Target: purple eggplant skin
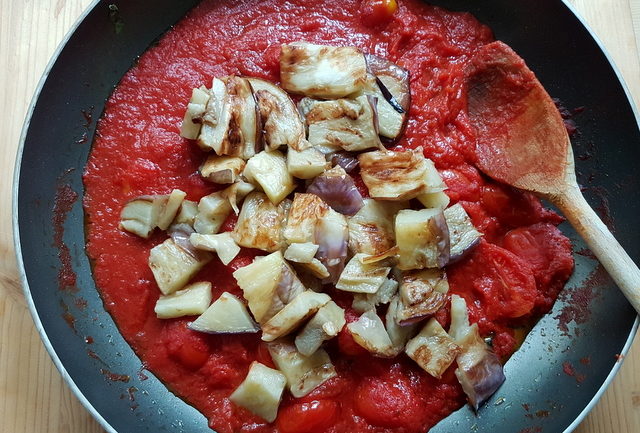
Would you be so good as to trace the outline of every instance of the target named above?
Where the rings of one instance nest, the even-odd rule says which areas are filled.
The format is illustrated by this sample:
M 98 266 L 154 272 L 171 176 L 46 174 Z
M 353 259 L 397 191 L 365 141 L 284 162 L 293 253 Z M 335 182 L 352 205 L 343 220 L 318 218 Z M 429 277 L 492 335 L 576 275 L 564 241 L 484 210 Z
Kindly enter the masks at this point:
M 337 152 L 332 154 L 330 161 L 333 167 L 338 166 L 343 168 L 346 173 L 351 173 L 359 167 L 359 162 L 356 155 L 351 152 L 341 151 L 343 152 Z
M 369 72 L 376 77 L 376 81 L 386 99 L 393 108 L 400 113 L 408 113 L 411 103 L 410 84 L 410 75 L 409 71 L 388 60 L 378 56 L 366 53 L 365 58 Z M 385 75 L 390 77 L 400 84 L 401 95 L 396 99 L 391 93 L 381 81 L 379 77 Z
M 344 215 L 355 215 L 364 205 L 364 201 L 353 180 L 339 165 L 314 179 L 307 189 L 307 193 L 315 194 L 321 198 L 336 211 Z
M 458 345 L 462 348 L 462 352 L 457 356 L 456 360 L 458 367 L 454 373 L 468 398 L 470 404 L 475 411 L 495 393 L 505 380 L 503 367 L 498 357 L 480 335 L 477 324 L 470 325 L 468 312 L 465 299 L 453 293 L 451 299 L 451 322 L 449 333 Z
M 403 114 L 407 112 L 400 104 L 387 88 L 377 76 L 376 79 L 376 83 L 379 88 L 385 99 L 398 113 Z
M 492 350 L 487 347 L 480 361 L 468 365 L 465 356 L 470 357 L 474 356 L 470 353 L 458 356 L 458 367 L 455 373 L 472 407 L 477 412 L 481 405 L 489 399 L 498 389 L 506 379 L 504 374 L 503 367 L 498 358 Z
M 187 224 L 178 224 L 169 228 L 168 233 L 175 243 L 178 246 L 188 253 L 192 256 L 196 258 L 200 257 L 202 252 L 194 247 L 191 243 L 189 239 L 191 234 L 195 233 L 194 229 Z
M 367 63 L 368 72 L 374 79 L 373 85 L 378 88 L 380 98 L 384 100 L 383 105 L 386 105 L 401 116 L 402 123 L 399 130 L 395 132 L 389 132 L 387 129 L 387 134 L 392 134 L 392 136 L 381 136 L 382 143 L 386 146 L 395 143 L 402 136 L 407 125 L 411 104 L 410 75 L 409 71 L 386 59 L 370 54 L 366 54 L 365 59 Z
M 477 237 L 471 242 L 463 246 L 459 244 L 451 245 L 449 261 L 448 261 L 447 265 L 453 264 L 460 261 L 468 255 L 480 242 L 481 237 Z

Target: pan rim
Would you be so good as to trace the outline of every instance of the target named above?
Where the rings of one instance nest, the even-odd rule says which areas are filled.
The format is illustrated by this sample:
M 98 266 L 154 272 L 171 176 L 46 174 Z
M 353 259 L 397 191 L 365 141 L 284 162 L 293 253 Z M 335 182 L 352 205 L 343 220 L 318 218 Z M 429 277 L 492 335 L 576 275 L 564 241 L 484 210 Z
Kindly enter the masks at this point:
M 54 52 L 38 82 L 26 113 L 19 140 L 14 167 L 12 191 L 12 215 L 13 237 L 18 274 L 22 286 L 22 290 L 37 331 L 48 353 L 63 379 L 76 397 L 98 423 L 109 433 L 118 433 L 89 401 L 70 376 L 51 343 L 42 323 L 29 286 L 25 269 L 20 238 L 20 230 L 18 205 L 19 201 L 19 182 L 25 144 L 33 113 L 50 73 L 70 39 L 84 20 L 102 0 L 93 0 L 71 27 Z M 640 325 L 640 317 L 637 314 L 621 352 L 623 359 L 615 364 L 590 401 L 563 432 L 570 433 L 580 424 L 597 404 L 619 371 L 632 345 Z M 636 122 L 640 129 L 640 112 L 631 94 L 627 83 L 609 52 L 590 26 L 568 0 L 560 0 L 564 5 L 588 32 L 592 39 L 606 58 L 623 90 Z
M 36 329 L 44 346 L 55 366 L 61 375 L 63 380 L 82 405 L 99 424 L 109 433 L 118 433 L 106 420 L 91 403 L 79 388 L 69 374 L 52 345 L 35 305 L 29 285 L 24 264 L 20 236 L 19 211 L 18 207 L 19 199 L 19 182 L 24 150 L 27 135 L 35 107 L 50 73 L 70 39 L 81 24 L 100 2 L 100 0 L 93 0 L 91 4 L 84 10 L 74 23 L 56 48 L 45 68 L 36 86 L 34 93 L 27 110 L 21 131 L 14 166 L 12 193 L 12 222 L 14 247 L 18 273 L 23 293 Z

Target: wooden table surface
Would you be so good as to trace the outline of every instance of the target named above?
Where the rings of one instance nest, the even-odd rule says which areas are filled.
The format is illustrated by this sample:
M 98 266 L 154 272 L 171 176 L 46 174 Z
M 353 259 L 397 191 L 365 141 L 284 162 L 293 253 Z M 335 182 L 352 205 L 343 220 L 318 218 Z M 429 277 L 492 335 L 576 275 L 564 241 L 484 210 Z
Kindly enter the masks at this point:
M 11 220 L 11 197 L 13 166 L 24 116 L 37 84 L 50 57 L 66 33 L 92 0 L 0 0 L 0 114 L 0 145 L 3 150 L 0 154 L 0 227 L 0 433 L 40 433 L 44 432 L 91 433 L 103 431 L 68 389 L 50 359 L 36 331 L 21 291 L 14 255 Z M 570 0 L 599 36 L 624 76 L 637 104 L 640 105 L 640 0 Z M 581 433 L 640 433 L 640 341 L 636 341 L 615 380 L 595 408 L 575 432 Z

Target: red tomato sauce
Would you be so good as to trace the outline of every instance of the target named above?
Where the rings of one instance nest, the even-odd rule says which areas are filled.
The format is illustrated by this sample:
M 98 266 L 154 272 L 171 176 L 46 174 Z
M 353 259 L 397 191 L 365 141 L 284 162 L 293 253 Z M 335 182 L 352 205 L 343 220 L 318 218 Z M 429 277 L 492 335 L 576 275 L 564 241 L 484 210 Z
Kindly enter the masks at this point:
M 159 232 L 147 241 L 118 229 L 120 210 L 129 199 L 146 194 L 167 194 L 175 187 L 187 192 L 187 199 L 197 200 L 217 188 L 200 177 L 197 170 L 205 155 L 193 144 L 179 136 L 179 128 L 192 88 L 210 84 L 213 77 L 236 74 L 279 81 L 278 55 L 281 43 L 302 40 L 322 44 L 351 45 L 391 60 L 411 71 L 412 105 L 408 127 L 399 145 L 406 148 L 423 147 L 425 155 L 433 160 L 447 184 L 452 203 L 461 202 L 485 237 L 471 255 L 448 269 L 451 291 L 467 299 L 472 322 L 478 322 L 483 336 L 493 336 L 494 350 L 505 359 L 517 346 L 514 329 L 548 311 L 573 269 L 570 242 L 554 227 L 562 220 L 532 196 L 489 181 L 475 169 L 475 137 L 468 121 L 464 88 L 464 67 L 479 47 L 493 40 L 492 31 L 467 13 L 453 13 L 412 0 L 400 0 L 393 17 L 381 20 L 362 14 L 359 0 L 328 1 L 320 0 L 269 1 L 235 0 L 222 2 L 204 1 L 152 47 L 123 78 L 107 102 L 84 176 L 86 190 L 84 201 L 88 224 L 87 250 L 94 263 L 94 278 L 106 305 L 122 333 L 144 362 L 170 389 L 200 410 L 218 432 L 268 432 L 295 433 L 345 432 L 423 432 L 464 404 L 465 398 L 451 367 L 438 382 L 404 355 L 391 360 L 371 357 L 344 331 L 326 347 L 339 374 L 300 400 L 285 394 L 276 423 L 269 424 L 229 401 L 228 397 L 242 381 L 254 359 L 272 367 L 269 353 L 256 335 L 205 335 L 185 328 L 193 318 L 158 320 L 152 310 L 160 294 L 148 265 L 149 250 L 166 238 Z M 231 273 L 262 252 L 245 250 L 226 268 L 216 259 L 194 279 L 212 281 L 214 300 L 224 291 L 242 295 Z M 351 320 L 356 320 L 349 295 L 332 294 Z M 437 314 L 439 321 L 448 323 L 448 306 Z

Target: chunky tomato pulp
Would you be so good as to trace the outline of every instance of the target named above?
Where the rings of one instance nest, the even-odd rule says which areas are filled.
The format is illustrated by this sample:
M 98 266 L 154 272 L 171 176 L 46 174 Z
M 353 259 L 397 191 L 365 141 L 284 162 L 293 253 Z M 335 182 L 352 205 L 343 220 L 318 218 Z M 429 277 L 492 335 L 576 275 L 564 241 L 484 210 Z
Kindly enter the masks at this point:
M 159 232 L 147 241 L 118 229 L 120 210 L 129 199 L 146 194 L 166 194 L 176 187 L 187 192 L 190 201 L 214 191 L 216 187 L 202 180 L 197 171 L 205 156 L 194 144 L 179 137 L 179 128 L 192 88 L 210 84 L 213 77 L 234 74 L 258 77 L 277 82 L 280 44 L 297 40 L 336 45 L 351 45 L 389 59 L 411 71 L 412 106 L 408 126 L 399 146 L 407 148 L 423 147 L 425 155 L 433 160 L 446 182 L 452 203 L 461 202 L 485 238 L 468 257 L 447 269 L 452 292 L 466 298 L 472 322 L 478 322 L 483 336 L 491 336 L 494 349 L 504 359 L 516 349 L 515 330 L 548 310 L 573 270 L 570 242 L 555 227 L 561 220 L 556 214 L 543 208 L 537 199 L 486 179 L 475 167 L 475 137 L 467 118 L 463 71 L 474 51 L 492 40 L 491 30 L 466 13 L 452 13 L 411 0 L 403 0 L 389 20 L 362 20 L 359 1 L 294 0 L 290 2 L 236 0 L 224 2 L 204 1 L 142 56 L 122 80 L 107 103 L 84 176 L 86 191 L 84 203 L 88 220 L 88 251 L 95 264 L 94 276 L 105 303 L 124 336 L 146 364 L 168 387 L 208 416 L 211 427 L 221 432 L 272 432 L 293 433 L 385 431 L 422 433 L 465 403 L 464 395 L 450 368 L 438 382 L 404 355 L 390 360 L 374 358 L 357 345 L 345 330 L 326 347 L 339 374 L 303 398 L 295 399 L 286 393 L 276 422 L 270 425 L 227 399 L 244 378 L 252 361 L 273 365 L 268 352 L 257 335 L 207 335 L 188 330 L 186 325 L 193 317 L 159 321 L 152 310 L 160 293 L 148 265 L 149 250 L 167 236 Z M 214 299 L 224 291 L 242 295 L 231 274 L 236 269 L 251 262 L 257 251 L 244 251 L 226 268 L 216 259 L 195 278 L 212 282 Z M 331 293 L 352 321 L 358 316 L 350 308 L 350 295 Z M 436 317 L 446 326 L 449 319 L 446 307 Z M 224 229 L 233 229 L 233 220 Z

